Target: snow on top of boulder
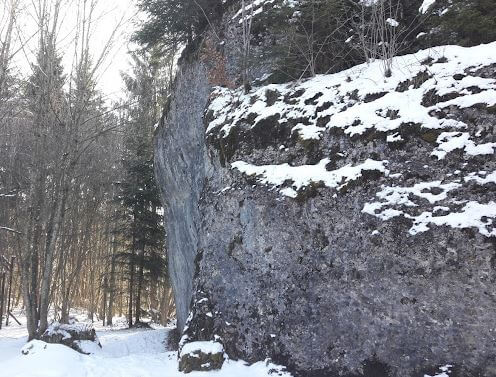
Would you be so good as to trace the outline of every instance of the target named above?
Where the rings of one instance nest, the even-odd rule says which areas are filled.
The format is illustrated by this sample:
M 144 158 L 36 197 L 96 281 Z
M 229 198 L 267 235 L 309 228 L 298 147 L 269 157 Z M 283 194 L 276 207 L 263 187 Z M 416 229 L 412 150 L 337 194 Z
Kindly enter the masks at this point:
M 71 336 L 67 330 L 69 330 L 64 328 L 64 326 L 71 326 L 72 329 L 72 325 L 62 325 L 57 322 L 53 322 L 55 323 L 50 324 L 46 331 L 45 330 L 45 335 L 50 336 L 58 335 L 62 335 L 64 340 L 65 339 L 69 339 L 72 337 Z
M 204 354 L 213 354 L 224 353 L 224 349 L 222 344 L 218 342 L 212 341 L 195 341 L 184 344 L 180 353 L 180 357 L 187 354 L 203 353 Z
M 347 165 L 339 169 L 328 171 L 326 168 L 330 161 L 327 157 L 315 165 L 290 166 L 289 164 L 257 166 L 241 161 L 233 162 L 232 167 L 249 176 L 253 175 L 257 176 L 260 183 L 280 187 L 287 181 L 291 181 L 291 187 L 287 187 L 280 190 L 280 194 L 295 198 L 298 190 L 313 183 L 322 183 L 327 187 L 340 189 L 346 186 L 350 182 L 356 180 L 362 176 L 363 171 L 377 171 L 387 175 L 388 171 L 386 168 L 387 161 L 376 161 L 368 158 L 364 163 L 355 166 Z
M 309 119 L 313 134 L 333 128 L 340 128 L 349 136 L 360 135 L 370 129 L 375 129 L 382 132 L 391 132 L 408 123 L 420 124 L 427 129 L 466 128 L 466 124 L 461 121 L 434 117 L 433 112 L 448 106 L 470 107 L 477 103 L 492 106 L 496 104 L 496 80 L 481 78 L 467 75 L 466 70 L 474 70 L 496 62 L 496 42 L 489 44 L 466 48 L 455 46 L 446 46 L 425 50 L 412 54 L 393 58 L 392 77 L 384 78 L 382 61 L 377 61 L 367 64 L 362 64 L 350 69 L 330 75 L 319 75 L 295 85 L 291 84 L 268 85 L 254 90 L 248 94 L 244 94 L 241 89 L 217 88 L 212 94 L 212 98 L 209 108 L 213 115 L 206 132 L 211 133 L 218 132 L 225 138 L 235 126 L 246 121 L 247 116 L 253 115 L 253 127 L 265 119 L 275 116 L 279 117 L 279 123 L 291 123 L 303 118 Z M 430 105 L 424 100 L 432 93 L 442 96 L 452 92 L 454 98 L 438 104 Z M 398 113 L 393 117 L 387 117 L 387 111 Z M 277 99 L 269 102 L 267 95 Z M 315 108 L 322 109 L 316 115 Z M 457 75 L 463 76 L 460 80 L 456 80 Z
M 5 375 L 28 376 L 41 376 L 38 373 L 44 369 L 48 362 L 58 366 L 59 373 L 55 374 L 51 374 L 45 371 L 45 376 L 52 375 L 56 376 L 81 375 L 76 371 L 72 370 L 74 365 L 78 365 L 82 358 L 80 354 L 68 347 L 58 344 L 51 344 L 38 340 L 32 340 L 21 348 L 22 361 L 16 365 L 15 373 Z M 14 368 L 9 368 L 10 363 L 6 362 L 7 371 Z M 1 367 L 4 368 L 4 362 Z
M 409 231 L 412 236 L 429 230 L 429 225 L 446 226 L 454 228 L 477 228 L 480 233 L 487 237 L 496 236 L 496 225 L 493 220 L 496 216 L 496 202 L 481 203 L 459 199 L 448 199 L 448 192 L 460 188 L 462 180 L 442 184 L 440 181 L 432 182 L 423 182 L 410 187 L 385 187 L 376 195 L 381 201 L 365 203 L 362 212 L 369 214 L 384 220 L 388 220 L 394 217 L 402 216 L 413 221 L 413 224 Z M 465 177 L 464 181 L 473 181 L 478 184 L 496 183 L 496 172 L 492 172 L 482 179 L 477 173 L 472 173 Z M 414 197 L 427 200 L 431 204 L 444 201 L 449 206 L 436 206 L 430 211 L 424 211 L 418 214 L 414 208 L 420 206 Z M 445 214 L 436 215 L 440 211 L 445 212 Z M 462 208 L 458 208 L 462 204 L 464 204 Z
M 63 339 L 67 339 L 71 338 L 70 332 L 80 333 L 83 332 L 90 331 L 94 328 L 92 325 L 84 323 L 61 324 L 58 322 L 52 322 L 49 326 L 45 332 L 45 335 L 50 336 L 54 335 L 59 334 L 63 335 Z

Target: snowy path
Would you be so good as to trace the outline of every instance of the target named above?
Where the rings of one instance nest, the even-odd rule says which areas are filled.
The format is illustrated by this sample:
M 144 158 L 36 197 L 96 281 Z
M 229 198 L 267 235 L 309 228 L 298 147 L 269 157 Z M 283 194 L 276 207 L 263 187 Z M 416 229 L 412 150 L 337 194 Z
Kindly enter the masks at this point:
M 96 347 L 94 355 L 82 355 L 65 346 L 41 343 L 29 355 L 22 355 L 20 351 L 27 341 L 27 334 L 25 328 L 16 325 L 0 330 L 0 377 L 177 377 L 183 376 L 194 377 L 260 377 L 275 376 L 279 374 L 270 374 L 269 370 L 273 365 L 268 367 L 262 362 L 249 366 L 240 361 L 226 361 L 222 370 L 218 372 L 194 372 L 186 375 L 178 371 L 177 352 L 166 351 L 166 341 L 170 328 L 157 328 L 152 330 L 136 329 L 123 329 L 97 328 L 97 333 L 103 348 Z
M 117 330 L 105 329 L 97 332 L 103 349 L 96 349 L 95 354 L 89 356 L 81 355 L 64 346 L 50 345 L 45 349 L 39 349 L 36 353 L 25 356 L 21 354 L 20 350 L 26 342 L 25 329 L 17 327 L 11 327 L 0 330 L 0 376 L 25 377 L 60 377 L 64 376 L 87 377 L 114 376 L 124 377 L 173 376 L 178 374 L 173 368 L 177 368 L 176 354 L 172 352 L 167 352 L 165 343 L 169 329 L 141 330 Z

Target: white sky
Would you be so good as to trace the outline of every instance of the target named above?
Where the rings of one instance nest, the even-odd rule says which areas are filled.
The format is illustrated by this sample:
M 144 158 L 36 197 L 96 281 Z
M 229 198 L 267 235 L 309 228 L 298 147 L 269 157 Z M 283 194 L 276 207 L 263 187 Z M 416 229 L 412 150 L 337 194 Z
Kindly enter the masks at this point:
M 120 28 L 116 37 L 116 42 L 109 57 L 107 64 L 105 64 L 101 82 L 100 90 L 111 96 L 121 91 L 123 84 L 121 79 L 120 72 L 129 69 L 129 61 L 127 53 L 129 48 L 132 48 L 128 42 L 131 34 L 135 30 L 136 14 L 137 10 L 134 5 L 137 0 L 101 0 L 105 3 L 109 13 L 102 19 L 102 28 L 95 33 L 94 40 L 96 50 L 100 52 L 112 32 L 123 16 L 126 20 L 122 27 Z
M 119 72 L 129 70 L 129 61 L 127 52 L 130 47 L 128 41 L 130 36 L 135 29 L 136 16 L 137 10 L 135 6 L 136 0 L 99 0 L 94 18 L 96 19 L 92 33 L 90 50 L 95 60 L 98 58 L 120 20 L 124 20 L 118 30 L 110 53 L 98 74 L 98 89 L 106 95 L 109 100 L 121 98 L 123 85 Z M 26 0 L 22 11 L 17 20 L 17 27 L 18 39 L 16 44 L 20 43 L 20 39 L 25 40 L 31 38 L 29 43 L 15 56 L 14 65 L 23 75 L 30 75 L 30 65 L 34 60 L 37 44 L 37 39 L 35 35 L 36 25 L 32 0 Z M 70 70 L 74 53 L 74 46 L 73 42 L 75 31 L 77 5 L 85 0 L 67 0 L 61 15 L 63 19 L 58 40 L 58 50 L 63 56 L 64 71 L 67 75 Z

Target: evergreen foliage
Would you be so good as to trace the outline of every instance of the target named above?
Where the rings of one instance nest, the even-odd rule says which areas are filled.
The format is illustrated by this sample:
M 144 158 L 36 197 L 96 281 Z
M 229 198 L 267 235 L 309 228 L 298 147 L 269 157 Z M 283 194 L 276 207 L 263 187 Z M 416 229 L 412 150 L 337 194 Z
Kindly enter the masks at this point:
M 387 25 L 387 32 L 377 30 L 377 2 L 367 2 L 359 0 L 276 0 L 264 2 L 262 12 L 256 12 L 251 29 L 251 46 L 263 46 L 263 51 L 241 59 L 251 66 L 259 64 L 254 59 L 268 59 L 275 68 L 269 82 L 281 82 L 319 74 L 337 72 L 371 59 L 389 59 L 395 55 L 414 52 L 419 49 L 442 44 L 459 44 L 467 46 L 488 42 L 496 39 L 496 8 L 493 0 L 437 0 L 427 13 L 418 12 L 423 0 L 380 0 L 383 4 L 380 16 L 382 23 L 392 19 L 399 24 L 395 26 Z M 140 0 L 139 7 L 149 18 L 135 35 L 135 40 L 145 46 L 158 46 L 171 49 L 177 48 L 181 44 L 186 44 L 187 52 L 199 45 L 209 27 L 217 27 L 216 37 L 238 38 L 229 26 L 217 24 L 223 12 L 229 9 L 234 14 L 241 7 L 241 0 Z M 219 81 L 224 84 L 239 82 L 238 78 L 227 77 Z M 252 2 L 247 1 L 247 11 L 249 15 Z M 416 37 L 422 32 L 427 33 L 421 38 Z M 219 52 L 224 48 L 213 46 Z M 238 23 L 239 15 L 233 23 Z M 218 56 L 212 52 L 209 56 Z
M 437 1 L 433 8 L 429 26 L 432 30 L 431 37 L 431 43 L 436 45 L 447 44 L 456 44 L 464 46 L 472 46 L 484 43 L 488 43 L 496 40 L 496 3 L 492 0 L 456 0 L 446 1 Z
M 350 66 L 357 61 L 356 53 L 350 49 L 344 42 L 349 36 L 351 27 L 353 4 L 347 0 L 310 0 L 299 2 L 298 7 L 289 6 L 285 2 L 274 14 L 275 18 L 268 25 L 270 30 L 276 34 L 277 38 L 286 42 L 275 46 L 274 52 L 278 55 L 278 70 L 292 79 L 296 79 L 302 76 L 312 76 L 316 74 L 334 72 Z
M 156 46 L 160 46 L 166 49 L 178 46 L 185 43 L 191 44 L 193 40 L 202 34 L 208 25 L 218 19 L 222 12 L 222 0 L 139 0 L 138 5 L 139 9 L 147 14 L 147 19 L 135 34 L 134 39 L 139 43 L 148 47 Z
M 129 316 L 130 325 L 132 325 L 132 311 L 133 299 L 136 305 L 135 312 L 136 322 L 140 320 L 141 308 L 141 293 L 146 285 L 151 283 L 146 277 L 156 281 L 165 276 L 165 261 L 163 253 L 163 223 L 159 193 L 154 176 L 153 157 L 153 126 L 157 120 L 158 108 L 156 84 L 157 75 L 159 71 L 157 63 L 148 57 L 133 54 L 134 71 L 132 76 L 124 76 L 130 103 L 127 113 L 127 128 L 124 140 L 123 165 L 125 171 L 123 180 L 120 185 L 119 200 L 124 209 L 124 227 L 122 231 L 125 239 L 127 235 L 127 251 L 120 254 L 120 260 L 128 266 L 130 311 Z

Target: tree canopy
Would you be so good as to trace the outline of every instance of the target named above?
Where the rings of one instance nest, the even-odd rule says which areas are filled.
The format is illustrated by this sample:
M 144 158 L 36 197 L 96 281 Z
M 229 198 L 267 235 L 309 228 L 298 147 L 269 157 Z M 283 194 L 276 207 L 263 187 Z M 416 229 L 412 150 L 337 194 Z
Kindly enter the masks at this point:
M 184 43 L 190 44 L 193 40 L 204 32 L 209 23 L 214 22 L 222 13 L 222 0 L 139 0 L 138 5 L 139 9 L 147 14 L 147 20 L 142 23 L 139 29 L 134 36 L 135 41 L 147 47 L 156 46 L 160 46 L 164 48 L 169 48 L 177 46 Z

